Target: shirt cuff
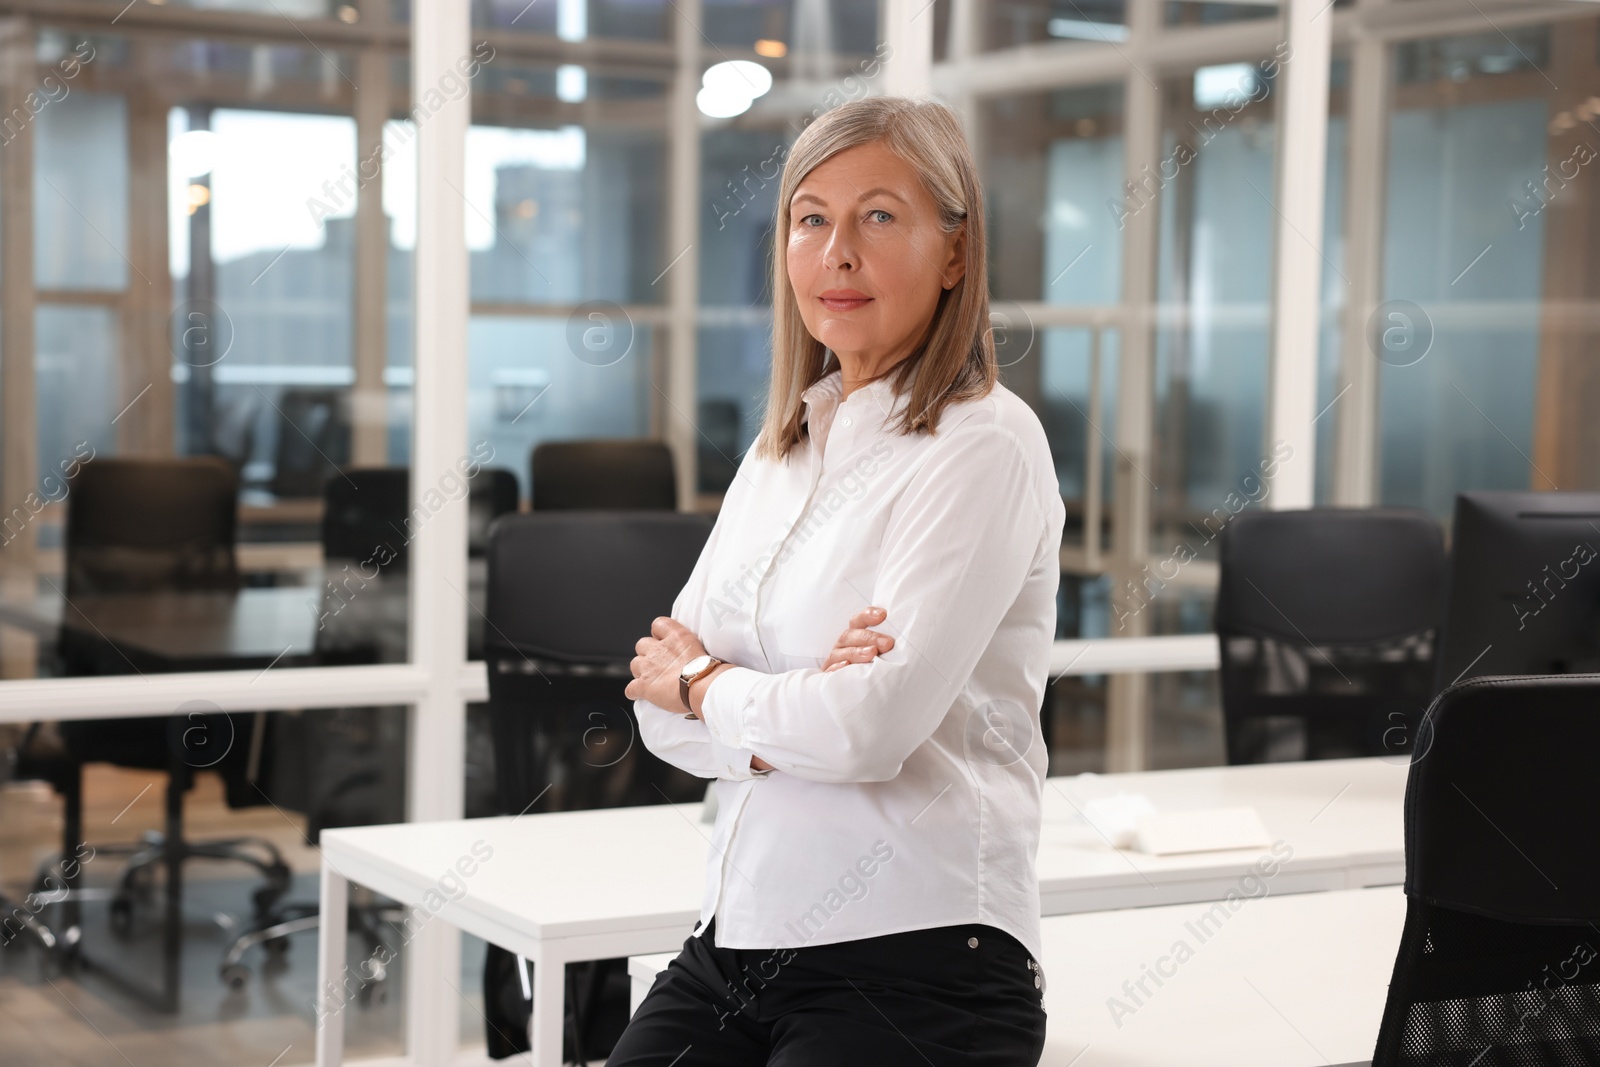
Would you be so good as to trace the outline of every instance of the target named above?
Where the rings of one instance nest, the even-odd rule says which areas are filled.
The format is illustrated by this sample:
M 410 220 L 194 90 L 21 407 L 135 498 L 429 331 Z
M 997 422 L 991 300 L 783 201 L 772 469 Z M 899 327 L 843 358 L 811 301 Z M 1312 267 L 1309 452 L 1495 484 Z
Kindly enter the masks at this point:
M 747 749 L 728 747 L 712 736 L 710 743 L 711 753 L 719 769 L 718 777 L 733 780 L 743 780 L 767 777 L 769 771 L 752 769 L 751 762 L 754 753 Z
M 701 707 L 700 714 L 714 742 L 732 749 L 745 749 L 745 711 L 751 702 L 754 690 L 766 676 L 752 669 L 734 666 L 713 678 L 706 688 Z

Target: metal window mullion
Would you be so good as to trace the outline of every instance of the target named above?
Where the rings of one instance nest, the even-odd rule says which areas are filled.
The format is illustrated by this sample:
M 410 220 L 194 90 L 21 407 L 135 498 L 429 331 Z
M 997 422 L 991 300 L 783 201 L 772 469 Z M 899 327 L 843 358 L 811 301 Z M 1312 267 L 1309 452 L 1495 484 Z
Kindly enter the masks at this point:
M 1270 506 L 1277 509 L 1308 508 L 1314 503 L 1316 391 L 1320 324 L 1327 125 L 1332 26 L 1325 0 L 1284 0 L 1290 58 L 1283 66 L 1285 83 L 1276 120 L 1278 144 L 1274 242 L 1272 338 L 1269 361 L 1268 436 L 1264 446 L 1271 455 L 1281 442 L 1293 450 L 1273 474 Z
M 700 118 L 695 98 L 701 83 L 701 0 L 679 0 L 670 8 L 678 67 L 669 88 L 669 144 L 666 251 L 661 268 L 666 271 L 668 314 L 665 389 L 654 389 L 659 416 L 651 419 L 664 428 L 664 438 L 676 458 L 679 510 L 694 510 L 698 494 L 698 307 L 701 152 Z
M 0 150 L 0 275 L 5 283 L 0 299 L 0 395 L 4 405 L 2 457 L 0 461 L 0 496 L 8 510 L 21 504 L 37 487 L 37 441 L 35 352 L 34 205 L 34 124 L 26 121 Z M 0 89 L 8 100 L 23 100 L 34 87 L 36 68 L 32 26 L 25 17 L 0 20 Z M 0 549 L 0 563 L 8 583 L 15 583 L 23 594 L 31 593 L 37 565 L 37 528 L 29 522 Z
M 1381 300 L 1387 184 L 1387 139 L 1390 90 L 1389 45 L 1380 37 L 1358 31 L 1351 49 L 1347 130 L 1347 171 L 1345 197 L 1345 270 L 1350 279 L 1341 326 L 1340 370 L 1333 402 L 1336 429 L 1332 469 L 1332 503 L 1337 506 L 1364 507 L 1377 503 L 1379 362 L 1367 343 L 1367 319 Z M 1362 0 L 1356 11 L 1363 16 L 1382 5 L 1385 0 Z
M 357 466 L 379 466 L 387 463 L 387 389 L 384 378 L 387 359 L 387 268 L 390 242 L 389 223 L 382 206 L 383 166 L 366 166 L 381 159 L 385 123 L 390 117 L 390 51 L 380 46 L 365 46 L 358 52 L 356 76 L 360 89 L 355 95 L 357 192 L 355 230 L 355 290 L 353 308 L 352 462 Z M 361 0 L 361 19 L 381 35 L 388 22 L 388 0 Z
M 1124 231 L 1122 298 L 1125 325 L 1119 342 L 1115 437 L 1117 457 L 1113 475 L 1111 565 L 1111 605 L 1123 604 L 1125 588 L 1135 580 L 1150 552 L 1153 491 L 1146 477 L 1154 451 L 1153 426 L 1154 307 L 1157 295 L 1158 209 L 1131 213 Z M 1107 699 L 1106 771 L 1130 771 L 1145 768 L 1149 758 L 1149 681 L 1144 674 L 1119 674 L 1109 679 Z M 1161 146 L 1161 95 L 1155 74 L 1131 63 L 1125 73 L 1124 178 L 1131 183 L 1148 168 L 1154 172 L 1159 165 Z M 1160 31 L 1161 6 L 1157 0 L 1130 0 L 1128 11 L 1129 44 L 1134 55 Z M 1133 611 L 1118 636 L 1142 636 L 1148 631 L 1148 617 L 1143 611 Z

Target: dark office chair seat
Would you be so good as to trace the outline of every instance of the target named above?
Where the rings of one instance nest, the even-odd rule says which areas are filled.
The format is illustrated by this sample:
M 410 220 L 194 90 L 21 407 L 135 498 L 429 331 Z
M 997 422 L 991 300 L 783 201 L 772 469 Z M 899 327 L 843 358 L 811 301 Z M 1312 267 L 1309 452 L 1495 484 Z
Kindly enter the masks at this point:
M 534 448 L 531 459 L 532 511 L 584 509 L 626 510 L 674 510 L 678 504 L 675 471 L 671 450 L 662 442 L 651 440 L 582 440 L 543 443 Z
M 1274 726 L 1299 723 L 1305 736 L 1304 758 L 1402 754 L 1409 751 L 1431 693 L 1446 570 L 1442 535 L 1438 524 L 1422 511 L 1320 508 L 1302 511 L 1247 511 L 1236 516 L 1222 532 L 1215 623 L 1221 654 L 1221 686 L 1228 763 L 1262 762 L 1272 755 Z
M 709 515 L 593 511 L 507 516 L 495 522 L 489 537 L 486 660 L 497 791 L 502 814 L 698 801 L 704 796 L 705 782 L 656 758 L 640 743 L 631 701 L 624 696 L 635 646 L 656 616 L 668 614 L 703 550 L 714 521 Z M 572 1024 L 566 1035 L 568 1057 L 584 1062 L 607 1053 L 628 1018 L 625 960 L 570 966 L 567 975 Z M 492 945 L 485 966 L 486 1038 L 496 1058 L 526 1051 L 527 1002 L 522 998 L 516 958 Z
M 1600 1062 L 1600 828 L 1593 816 L 1593 761 L 1600 744 L 1600 674 L 1473 679 L 1446 690 L 1431 709 L 1411 765 L 1405 805 L 1407 914 L 1372 1067 L 1432 1067 L 1438 1065 L 1579 1067 Z

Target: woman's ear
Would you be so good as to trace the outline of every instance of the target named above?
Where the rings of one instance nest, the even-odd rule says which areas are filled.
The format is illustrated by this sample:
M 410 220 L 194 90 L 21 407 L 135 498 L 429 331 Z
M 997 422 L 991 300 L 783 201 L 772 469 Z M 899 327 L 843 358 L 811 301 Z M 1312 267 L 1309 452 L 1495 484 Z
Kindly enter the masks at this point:
M 964 277 L 966 265 L 966 251 L 967 229 L 964 223 L 947 237 L 948 253 L 942 272 L 942 287 L 947 290 L 953 289 Z

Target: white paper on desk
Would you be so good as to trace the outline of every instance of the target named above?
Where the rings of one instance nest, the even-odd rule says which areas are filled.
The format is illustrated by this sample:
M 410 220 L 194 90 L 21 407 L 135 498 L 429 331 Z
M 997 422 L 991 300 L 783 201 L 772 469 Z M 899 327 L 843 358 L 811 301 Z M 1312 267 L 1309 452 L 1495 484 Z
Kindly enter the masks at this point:
M 1151 813 L 1140 818 L 1134 837 L 1133 847 L 1147 854 L 1162 855 L 1269 847 L 1273 842 L 1253 806 L 1193 811 Z
M 1085 803 L 1081 809 L 1082 818 L 1115 848 L 1124 849 L 1132 847 L 1140 819 L 1155 813 L 1154 805 L 1142 794 L 1119 791 L 1113 795 L 1094 799 Z

